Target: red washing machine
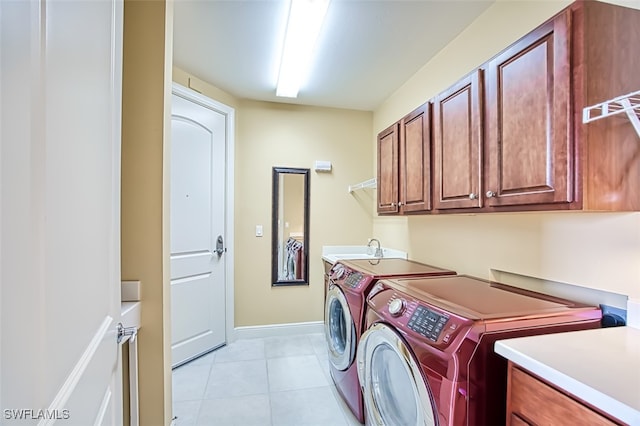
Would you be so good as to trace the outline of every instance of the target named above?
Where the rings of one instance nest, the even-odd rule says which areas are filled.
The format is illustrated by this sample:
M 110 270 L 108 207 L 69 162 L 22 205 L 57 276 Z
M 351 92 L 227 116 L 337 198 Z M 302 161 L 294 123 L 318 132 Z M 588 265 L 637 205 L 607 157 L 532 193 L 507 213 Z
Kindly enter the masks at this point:
M 364 307 L 369 290 L 380 278 L 455 275 L 455 272 L 403 259 L 382 259 L 365 260 L 341 260 L 334 265 L 330 274 L 330 284 L 325 303 L 325 333 L 328 346 L 330 370 L 334 382 L 338 391 L 357 419 L 364 422 L 363 402 L 355 362 L 357 343 L 363 331 L 364 323 Z
M 461 425 L 476 426 L 505 424 L 506 404 L 507 361 L 493 351 L 495 341 L 507 338 L 596 328 L 600 327 L 601 311 L 597 308 L 505 285 L 464 276 L 378 281 L 371 290 L 367 302 L 366 329 L 361 338 L 357 353 L 358 372 L 363 394 L 367 425 Z

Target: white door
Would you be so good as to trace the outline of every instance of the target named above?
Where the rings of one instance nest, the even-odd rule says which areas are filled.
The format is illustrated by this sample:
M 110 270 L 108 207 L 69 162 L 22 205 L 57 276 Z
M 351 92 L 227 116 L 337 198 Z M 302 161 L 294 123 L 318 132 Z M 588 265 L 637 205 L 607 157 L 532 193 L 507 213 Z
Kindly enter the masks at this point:
M 119 1 L 40 0 L 36 1 L 0 1 L 0 274 L 1 280 L 0 319 L 0 423 L 4 425 L 62 424 L 67 425 L 111 425 L 120 423 L 122 414 L 121 379 L 116 331 L 120 316 L 120 136 L 123 3 Z
M 226 116 L 216 109 L 214 104 L 186 90 L 174 87 L 172 102 L 171 195 L 171 302 L 172 334 L 172 364 L 176 366 L 188 361 L 225 343 L 225 243 L 226 130 Z

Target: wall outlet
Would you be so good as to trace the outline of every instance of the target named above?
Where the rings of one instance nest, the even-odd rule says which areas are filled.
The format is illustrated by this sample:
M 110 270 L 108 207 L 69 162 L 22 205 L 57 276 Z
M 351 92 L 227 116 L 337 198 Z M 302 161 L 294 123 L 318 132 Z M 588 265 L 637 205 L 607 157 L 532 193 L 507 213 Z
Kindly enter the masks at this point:
M 263 226 L 261 225 L 256 225 L 255 232 L 255 236 L 258 237 L 262 237 L 263 235 Z
M 627 323 L 627 311 L 623 309 L 612 306 L 601 304 L 600 307 L 602 311 L 603 318 L 602 319 L 602 327 L 623 326 Z

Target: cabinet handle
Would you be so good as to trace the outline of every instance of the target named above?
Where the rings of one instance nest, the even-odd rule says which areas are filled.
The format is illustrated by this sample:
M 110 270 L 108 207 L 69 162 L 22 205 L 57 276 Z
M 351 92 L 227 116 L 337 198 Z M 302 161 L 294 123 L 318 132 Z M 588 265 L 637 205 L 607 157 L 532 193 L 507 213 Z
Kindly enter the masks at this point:
M 477 195 L 474 193 L 470 193 L 469 195 L 469 199 L 472 200 L 473 200 L 477 199 Z
M 486 197 L 489 198 L 497 197 L 497 194 L 494 192 L 489 190 L 489 191 L 486 192 Z
M 404 204 L 401 202 L 399 202 L 398 205 L 400 207 Z

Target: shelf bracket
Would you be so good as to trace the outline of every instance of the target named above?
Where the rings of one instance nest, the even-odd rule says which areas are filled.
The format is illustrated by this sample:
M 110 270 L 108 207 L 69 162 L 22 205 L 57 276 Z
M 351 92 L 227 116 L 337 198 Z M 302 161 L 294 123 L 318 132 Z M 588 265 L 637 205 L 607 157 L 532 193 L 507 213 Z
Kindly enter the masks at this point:
M 619 114 L 625 113 L 633 126 L 640 139 L 640 91 L 638 91 L 606 101 L 602 103 L 583 108 L 583 123 L 588 123 L 603 118 Z
M 360 189 L 369 188 L 376 188 L 377 186 L 377 182 L 376 178 L 372 178 L 372 179 L 367 180 L 354 185 L 349 185 L 348 188 L 348 192 L 351 193 L 356 190 Z

